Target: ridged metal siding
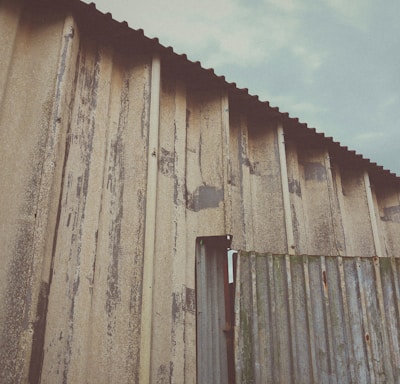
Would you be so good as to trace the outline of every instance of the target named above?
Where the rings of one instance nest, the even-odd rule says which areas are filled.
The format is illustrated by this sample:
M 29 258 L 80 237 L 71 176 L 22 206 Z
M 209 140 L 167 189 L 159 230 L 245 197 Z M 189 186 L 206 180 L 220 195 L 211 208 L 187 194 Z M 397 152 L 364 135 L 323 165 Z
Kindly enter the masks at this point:
M 258 101 L 168 49 L 77 1 L 0 1 L 0 215 L 3 224 L 0 234 L 0 381 L 5 383 L 118 382 L 194 382 L 196 378 L 195 246 L 197 237 L 233 234 L 232 248 L 278 253 L 383 256 L 400 255 L 400 180 L 357 156 L 265 104 Z
M 400 290 L 400 260 L 395 258 L 299 256 L 247 253 L 241 251 L 236 312 L 236 360 L 239 382 L 245 383 L 397 383 L 400 376 Z
M 225 315 L 224 269 L 224 256 L 226 259 L 226 242 L 216 239 L 212 242 L 203 239 L 198 241 L 196 249 L 196 286 L 197 320 L 197 379 L 199 383 L 228 383 L 228 369 L 227 346 L 225 332 L 227 325 Z

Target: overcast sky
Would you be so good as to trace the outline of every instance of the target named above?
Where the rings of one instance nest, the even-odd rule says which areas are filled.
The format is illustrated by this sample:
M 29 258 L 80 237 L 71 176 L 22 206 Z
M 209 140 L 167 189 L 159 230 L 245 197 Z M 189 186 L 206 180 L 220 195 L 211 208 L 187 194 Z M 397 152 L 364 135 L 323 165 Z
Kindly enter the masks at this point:
M 362 155 L 400 175 L 400 0 L 166 0 L 95 0 L 96 6 L 103 12 L 111 12 L 115 20 L 127 21 L 132 29 L 142 29 L 148 37 L 158 37 L 163 46 L 172 46 L 177 54 L 186 53 L 191 61 L 200 61 L 205 68 L 214 68 L 218 75 L 224 75 L 229 82 L 236 82 L 239 88 L 248 88 L 250 93 L 270 102 L 274 106 L 305 123 Z

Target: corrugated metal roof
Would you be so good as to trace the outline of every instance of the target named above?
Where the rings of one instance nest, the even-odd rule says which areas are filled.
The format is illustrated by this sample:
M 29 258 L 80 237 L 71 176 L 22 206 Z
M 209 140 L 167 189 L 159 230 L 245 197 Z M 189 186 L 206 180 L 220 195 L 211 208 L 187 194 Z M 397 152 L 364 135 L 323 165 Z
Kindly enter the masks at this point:
M 255 109 L 258 113 L 272 115 L 284 123 L 287 131 L 291 135 L 305 139 L 309 141 L 316 141 L 318 145 L 325 145 L 331 153 L 336 155 L 344 162 L 350 160 L 354 163 L 358 163 L 360 167 L 365 167 L 370 173 L 372 180 L 379 180 L 379 182 L 386 182 L 400 184 L 400 179 L 396 174 L 365 157 L 330 137 L 327 137 L 322 133 L 302 122 L 296 117 L 292 117 L 288 112 L 280 111 L 278 107 L 271 106 L 269 102 L 260 100 L 259 96 L 250 94 L 248 88 L 238 88 L 236 83 L 227 81 L 225 77 L 216 74 L 214 68 L 204 68 L 200 61 L 194 61 L 189 60 L 186 54 L 179 54 L 175 52 L 171 46 L 166 47 L 161 44 L 158 38 L 150 38 L 145 35 L 142 29 L 136 30 L 130 27 L 126 21 L 120 22 L 114 19 L 111 13 L 103 13 L 97 9 L 94 3 L 87 4 L 77 0 L 59 0 L 59 4 L 73 4 L 73 7 L 80 13 L 87 14 L 95 19 L 90 20 L 94 24 L 101 23 L 101 27 L 104 32 L 111 33 L 123 37 L 134 36 L 142 40 L 142 42 L 150 48 L 158 50 L 168 59 L 174 61 L 174 65 L 183 66 L 187 68 L 179 68 L 180 75 L 200 77 L 209 82 L 214 82 L 227 88 L 232 98 L 236 98 L 247 104 L 249 108 Z

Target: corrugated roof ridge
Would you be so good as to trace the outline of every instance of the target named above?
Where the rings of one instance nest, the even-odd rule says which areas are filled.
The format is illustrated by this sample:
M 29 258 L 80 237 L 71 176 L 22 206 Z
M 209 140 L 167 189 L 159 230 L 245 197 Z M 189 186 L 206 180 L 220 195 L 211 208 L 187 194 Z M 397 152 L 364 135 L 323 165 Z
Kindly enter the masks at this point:
M 147 37 L 143 29 L 133 29 L 126 20 L 119 21 L 114 18 L 111 12 L 104 13 L 100 10 L 99 10 L 94 2 L 86 3 L 81 0 L 70 0 L 70 1 L 84 5 L 103 15 L 109 19 L 121 25 L 122 27 L 127 28 L 138 33 L 148 40 L 159 46 L 163 50 L 180 58 L 192 65 L 196 65 L 199 69 L 209 73 L 212 76 L 223 82 L 229 88 L 234 89 L 234 91 L 239 92 L 267 108 L 281 114 L 286 119 L 314 133 L 313 134 L 326 141 L 338 149 L 346 151 L 357 159 L 367 163 L 371 167 L 375 168 L 385 174 L 400 180 L 400 176 L 367 158 L 337 141 L 335 141 L 332 137 L 328 137 L 322 132 L 318 132 L 316 128 L 310 127 L 305 122 L 301 122 L 299 118 L 290 116 L 289 112 L 280 111 L 279 107 L 271 106 L 269 101 L 260 99 L 258 95 L 253 95 L 250 93 L 248 88 L 239 88 L 235 82 L 228 82 L 225 76 L 216 74 L 214 68 L 209 68 L 203 67 L 200 61 L 191 61 L 185 53 L 180 54 L 174 51 L 173 47 L 162 45 L 157 37 L 151 38 Z

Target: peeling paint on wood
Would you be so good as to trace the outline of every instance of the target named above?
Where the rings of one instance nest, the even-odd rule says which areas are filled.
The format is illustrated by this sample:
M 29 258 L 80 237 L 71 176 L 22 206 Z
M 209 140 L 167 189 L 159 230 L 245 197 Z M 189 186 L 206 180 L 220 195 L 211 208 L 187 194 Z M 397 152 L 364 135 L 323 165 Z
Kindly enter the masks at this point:
M 162 174 L 169 177 L 174 177 L 175 172 L 174 171 L 174 157 L 175 159 L 174 153 L 169 151 L 162 147 L 159 162 L 159 168 Z
M 289 192 L 295 194 L 299 197 L 301 198 L 301 188 L 300 184 L 298 180 L 292 179 L 289 178 L 288 182 L 289 186 Z

